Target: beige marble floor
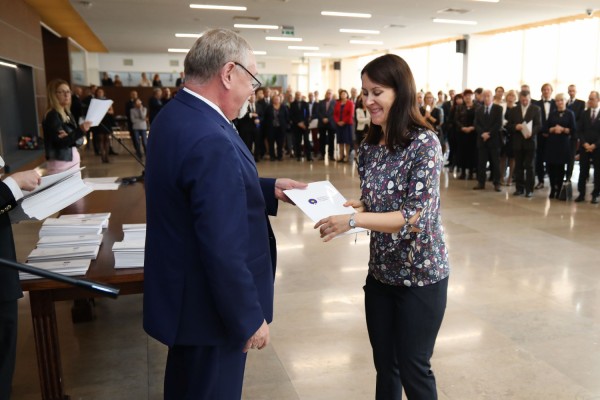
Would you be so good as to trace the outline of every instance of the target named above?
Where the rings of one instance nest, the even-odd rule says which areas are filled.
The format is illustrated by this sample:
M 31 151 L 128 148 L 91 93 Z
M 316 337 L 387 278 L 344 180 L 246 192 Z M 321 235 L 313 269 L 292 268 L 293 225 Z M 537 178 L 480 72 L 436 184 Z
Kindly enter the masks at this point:
M 503 188 L 503 193 L 472 191 L 473 181 L 460 181 L 446 171 L 442 177 L 442 206 L 452 269 L 448 307 L 432 361 L 442 400 L 509 399 L 600 399 L 600 207 L 585 203 L 567 203 L 547 200 L 547 190 L 536 191 L 534 199 L 514 198 L 510 195 L 514 188 Z M 362 288 L 368 256 L 368 237 L 364 235 L 322 243 L 308 220 L 294 206 L 282 205 L 272 222 L 278 238 L 279 262 L 276 284 L 275 321 L 271 326 L 272 344 L 262 351 L 249 354 L 243 399 L 250 400 L 350 400 L 374 398 L 374 374 L 364 319 Z M 65 386 L 72 399 L 160 399 L 166 348 L 146 336 L 141 327 L 141 295 L 97 301 L 97 321 L 74 325 L 70 321 L 69 302 L 57 303 Z M 353 164 L 287 161 L 258 163 L 261 176 L 288 177 L 309 181 L 329 179 L 348 197 L 359 196 L 358 178 Z M 38 379 L 27 296 L 20 304 L 20 331 L 17 370 L 14 382 L 14 399 L 39 399 Z M 83 157 L 89 176 L 124 176 L 139 173 L 139 168 L 122 153 L 106 166 L 87 153 Z M 19 256 L 21 260 L 34 244 L 30 236 L 38 227 L 37 223 L 16 226 Z

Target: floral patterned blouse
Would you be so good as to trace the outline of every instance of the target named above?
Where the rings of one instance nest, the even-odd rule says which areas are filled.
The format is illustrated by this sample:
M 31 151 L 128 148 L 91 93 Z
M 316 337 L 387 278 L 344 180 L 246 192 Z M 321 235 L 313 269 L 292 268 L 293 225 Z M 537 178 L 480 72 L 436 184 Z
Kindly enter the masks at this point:
M 427 286 L 438 282 L 449 276 L 449 265 L 440 214 L 440 175 L 443 163 L 443 154 L 436 133 L 421 128 L 411 131 L 412 142 L 406 147 L 397 147 L 395 152 L 390 152 L 386 146 L 363 143 L 360 147 L 358 159 L 358 166 L 362 192 L 361 199 L 365 205 L 366 211 L 380 213 L 400 211 L 407 221 L 421 209 L 420 217 L 414 225 L 420 232 L 409 232 L 410 228 L 405 225 L 400 232 L 393 234 L 371 231 L 370 248 L 369 273 L 380 282 L 396 286 Z

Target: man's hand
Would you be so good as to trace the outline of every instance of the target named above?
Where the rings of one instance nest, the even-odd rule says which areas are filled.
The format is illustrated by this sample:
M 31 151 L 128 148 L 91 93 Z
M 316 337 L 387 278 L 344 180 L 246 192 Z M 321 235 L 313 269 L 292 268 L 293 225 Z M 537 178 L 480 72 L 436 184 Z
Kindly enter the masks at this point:
M 36 188 L 41 182 L 41 178 L 37 171 L 33 170 L 27 170 L 29 171 L 18 172 L 11 175 L 12 179 L 16 182 L 20 189 L 30 191 Z
M 261 350 L 269 344 L 270 340 L 269 328 L 267 323 L 263 319 L 263 322 L 261 326 L 247 342 L 244 347 L 243 350 L 244 353 L 247 353 L 249 349 L 257 349 Z
M 304 122 L 299 122 L 297 125 L 303 130 L 307 129 L 306 128 L 306 126 Z
M 491 136 L 489 132 L 484 132 L 481 136 L 484 142 L 490 139 Z
M 286 194 L 282 191 L 292 189 L 302 189 L 307 188 L 308 184 L 290 179 L 286 178 L 278 178 L 275 183 L 275 197 L 279 200 L 296 205 L 285 195 Z
M 327 124 L 329 122 L 328 118 L 324 117 L 322 120 L 323 124 Z
M 515 130 L 520 131 L 522 130 L 523 126 L 522 124 L 518 124 L 515 126 Z

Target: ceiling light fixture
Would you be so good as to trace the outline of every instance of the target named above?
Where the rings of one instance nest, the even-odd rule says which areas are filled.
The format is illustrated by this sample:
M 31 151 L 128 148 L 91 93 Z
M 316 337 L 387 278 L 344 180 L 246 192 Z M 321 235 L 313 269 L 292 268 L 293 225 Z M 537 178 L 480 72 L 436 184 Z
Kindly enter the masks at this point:
M 380 31 L 378 30 L 373 30 L 355 29 L 347 29 L 343 28 L 338 30 L 341 33 L 350 33 L 369 34 L 380 34 Z
M 315 51 L 319 50 L 319 47 L 315 46 L 288 46 L 288 49 L 293 50 L 311 50 Z
M 202 34 L 188 33 L 176 33 L 175 36 L 179 38 L 198 38 L 202 36 Z
M 365 13 L 353 13 L 345 12 L 327 11 L 323 11 L 322 10 L 321 15 L 326 16 L 346 17 L 361 18 L 371 18 L 371 14 Z
M 279 25 L 270 25 L 250 24 L 234 24 L 234 28 L 247 29 L 261 29 L 272 30 L 279 29 Z
M 382 41 L 378 41 L 362 40 L 350 40 L 349 43 L 352 44 L 374 45 L 382 45 L 383 43 Z
M 444 19 L 438 18 L 434 18 L 433 21 L 435 23 L 457 24 L 464 25 L 477 25 L 477 22 L 475 21 L 464 20 Z
M 304 55 L 306 57 L 329 57 L 332 55 L 329 53 L 321 53 L 305 52 Z
M 254 50 L 253 53 L 255 55 L 265 55 L 268 53 L 265 51 Z
M 169 47 L 168 52 L 175 53 L 188 53 L 189 51 L 189 49 L 177 48 L 170 48 Z
M 18 66 L 14 64 L 1 61 L 0 60 L 0 65 L 16 69 L 18 68 Z
M 190 4 L 190 8 L 199 9 L 223 10 L 228 11 L 247 11 L 247 7 L 241 6 L 234 6 L 216 5 L 194 4 Z
M 302 40 L 302 38 L 289 37 L 274 37 L 268 36 L 264 38 L 269 41 L 284 41 L 297 42 L 301 42 Z

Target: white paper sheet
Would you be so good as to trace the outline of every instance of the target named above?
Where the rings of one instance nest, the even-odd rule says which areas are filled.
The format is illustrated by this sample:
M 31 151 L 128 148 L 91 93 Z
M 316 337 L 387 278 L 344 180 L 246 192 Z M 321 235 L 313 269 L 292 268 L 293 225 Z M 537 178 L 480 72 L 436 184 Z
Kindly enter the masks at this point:
M 523 121 L 522 126 L 522 131 L 523 136 L 525 139 L 529 139 L 532 135 L 533 125 L 533 120 L 528 122 Z
M 284 193 L 314 222 L 333 215 L 339 215 L 352 214 L 356 211 L 351 207 L 344 207 L 343 204 L 347 201 L 342 194 L 328 181 L 317 181 L 309 184 L 306 189 L 297 189 L 285 190 Z M 357 233 L 367 231 L 362 228 L 356 228 L 344 233 L 343 235 Z
M 106 100 L 92 99 L 90 104 L 88 110 L 87 114 L 85 118 L 86 121 L 90 121 L 92 127 L 98 126 L 113 103 L 113 100 Z

